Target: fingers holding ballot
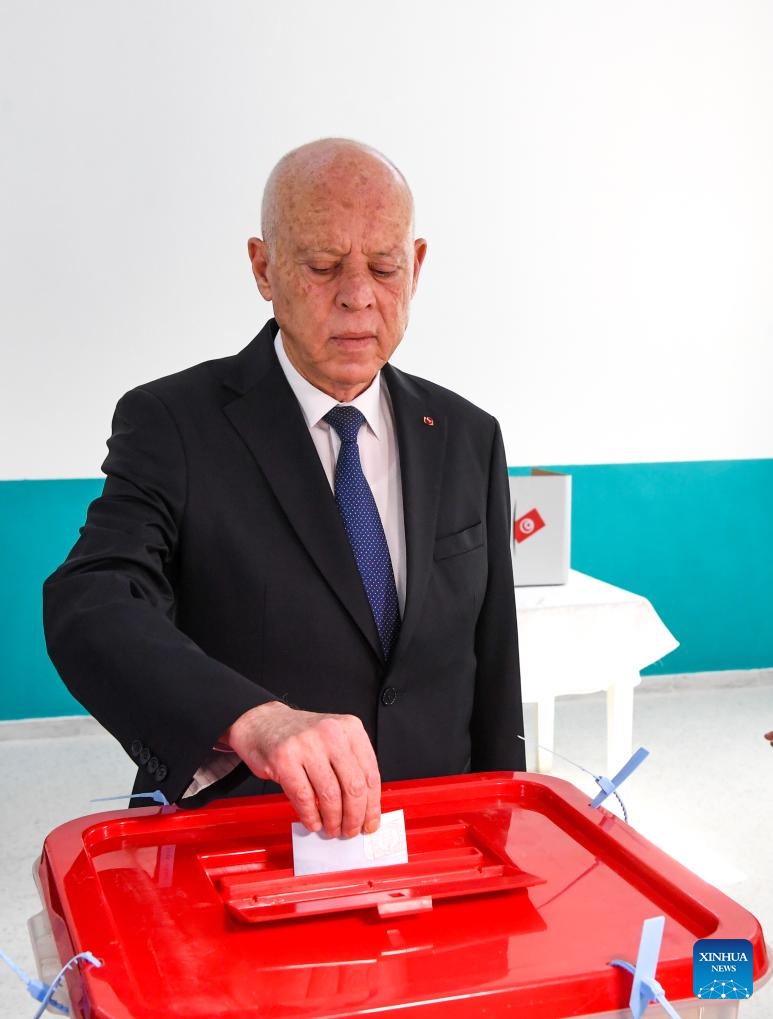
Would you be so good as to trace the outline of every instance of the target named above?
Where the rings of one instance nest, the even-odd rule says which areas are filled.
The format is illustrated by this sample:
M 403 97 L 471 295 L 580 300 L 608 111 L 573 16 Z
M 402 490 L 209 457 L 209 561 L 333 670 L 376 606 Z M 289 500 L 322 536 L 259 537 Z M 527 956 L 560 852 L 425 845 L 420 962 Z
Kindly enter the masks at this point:
M 237 719 L 225 735 L 225 740 L 256 776 L 272 780 L 281 786 L 293 805 L 302 824 L 311 832 L 323 831 L 329 836 L 352 837 L 361 833 L 373 833 L 379 828 L 381 787 L 379 769 L 374 750 L 360 720 L 356 716 L 310 712 L 292 708 L 278 700 L 252 708 Z

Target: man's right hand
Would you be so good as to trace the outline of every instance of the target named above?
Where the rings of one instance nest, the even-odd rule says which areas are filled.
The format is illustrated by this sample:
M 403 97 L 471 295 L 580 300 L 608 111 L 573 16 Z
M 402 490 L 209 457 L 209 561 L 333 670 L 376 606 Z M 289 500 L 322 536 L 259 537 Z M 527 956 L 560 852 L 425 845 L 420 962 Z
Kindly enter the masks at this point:
M 348 836 L 376 831 L 380 822 L 380 775 L 373 747 L 361 722 L 356 716 L 309 712 L 292 708 L 279 701 L 272 701 L 251 709 L 237 719 L 222 738 L 257 777 L 272 780 L 281 786 L 293 805 L 301 822 L 312 831 L 323 829 L 330 836 Z

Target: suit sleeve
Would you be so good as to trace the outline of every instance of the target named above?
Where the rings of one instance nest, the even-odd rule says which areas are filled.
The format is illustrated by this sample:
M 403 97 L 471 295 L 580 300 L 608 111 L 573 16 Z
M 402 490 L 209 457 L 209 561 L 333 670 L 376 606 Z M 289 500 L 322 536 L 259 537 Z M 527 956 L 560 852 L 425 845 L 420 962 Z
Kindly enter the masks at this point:
M 175 559 L 184 523 L 186 492 L 185 452 L 176 424 L 163 402 L 153 393 L 139 388 L 126 395 L 117 406 L 103 470 L 107 476 L 103 494 L 91 505 L 80 538 L 63 565 L 44 584 L 44 624 L 49 654 L 69 690 L 120 742 L 145 775 L 144 787 L 160 789 L 170 802 L 179 799 L 218 738 L 239 715 L 255 705 L 273 699 L 271 694 L 234 670 L 206 655 L 175 623 Z
M 517 735 L 524 735 L 515 599 L 511 550 L 512 524 L 508 477 L 503 443 L 499 426 L 495 421 L 490 464 L 486 527 L 487 531 L 488 574 L 487 587 L 477 624 L 475 637 L 477 666 L 471 732 L 471 771 L 525 770 L 525 744 Z

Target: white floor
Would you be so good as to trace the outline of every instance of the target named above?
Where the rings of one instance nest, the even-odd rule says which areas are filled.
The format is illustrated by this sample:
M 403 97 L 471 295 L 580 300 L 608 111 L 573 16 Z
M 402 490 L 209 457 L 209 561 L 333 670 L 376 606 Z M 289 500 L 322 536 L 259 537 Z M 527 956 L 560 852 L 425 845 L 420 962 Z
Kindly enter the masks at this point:
M 634 746 L 645 745 L 652 754 L 621 790 L 632 825 L 646 837 L 746 907 L 759 919 L 770 943 L 773 938 L 773 751 L 761 736 L 773 727 L 773 671 L 649 679 L 636 691 Z M 33 976 L 34 966 L 25 920 L 41 909 L 30 871 L 46 834 L 65 820 L 114 806 L 90 803 L 91 798 L 128 793 L 134 769 L 116 743 L 86 720 L 63 720 L 48 724 L 52 735 L 40 736 L 41 723 L 0 723 L 0 772 L 4 777 L 4 814 L 0 842 L 4 865 L 0 870 L 0 947 Z M 605 701 L 600 694 L 558 700 L 555 750 L 599 774 L 605 767 Z M 0 1018 L 31 1019 L 37 1007 L 14 975 L 0 961 Z M 773 979 L 739 1008 L 742 1019 L 773 1019 Z M 553 773 L 595 794 L 597 790 L 592 779 L 557 759 Z M 534 732 L 532 709 L 527 706 L 527 738 Z M 646 1015 L 664 1014 L 654 1006 Z

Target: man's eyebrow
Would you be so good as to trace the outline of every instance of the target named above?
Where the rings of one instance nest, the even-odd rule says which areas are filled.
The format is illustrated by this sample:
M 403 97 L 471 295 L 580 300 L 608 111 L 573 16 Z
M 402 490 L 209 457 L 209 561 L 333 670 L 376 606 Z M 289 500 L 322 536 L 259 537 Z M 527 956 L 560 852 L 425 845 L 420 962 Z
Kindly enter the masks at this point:
M 323 247 L 311 246 L 298 249 L 298 254 L 302 257 L 309 257 L 321 255 L 328 255 L 338 257 L 345 253 L 342 249 L 331 247 Z
M 347 248 L 347 250 L 330 246 L 310 246 L 297 249 L 297 253 L 298 257 L 305 258 L 319 256 L 342 257 L 349 253 Z M 389 249 L 366 252 L 367 257 L 372 258 L 386 258 L 399 259 L 403 254 L 402 246 L 396 246 Z

